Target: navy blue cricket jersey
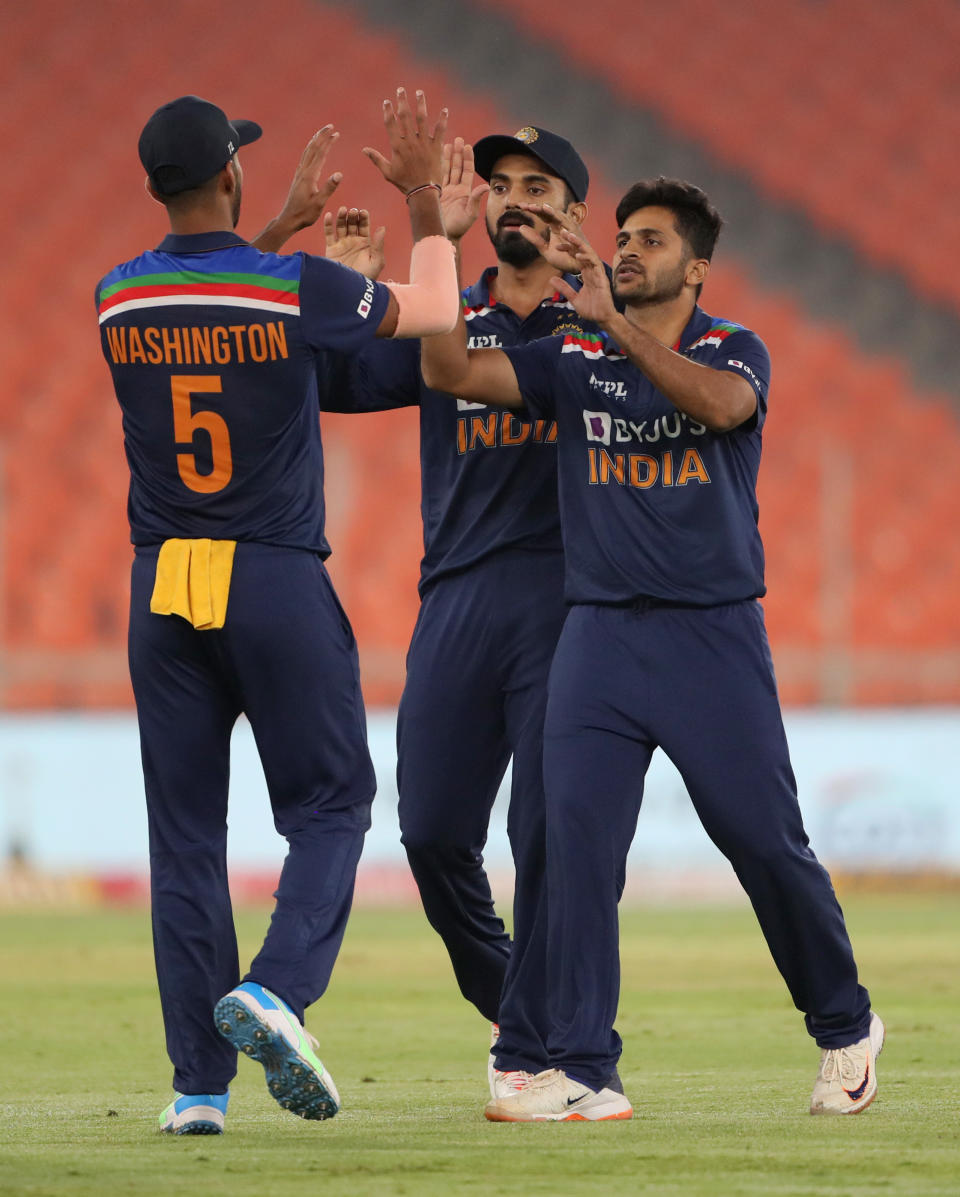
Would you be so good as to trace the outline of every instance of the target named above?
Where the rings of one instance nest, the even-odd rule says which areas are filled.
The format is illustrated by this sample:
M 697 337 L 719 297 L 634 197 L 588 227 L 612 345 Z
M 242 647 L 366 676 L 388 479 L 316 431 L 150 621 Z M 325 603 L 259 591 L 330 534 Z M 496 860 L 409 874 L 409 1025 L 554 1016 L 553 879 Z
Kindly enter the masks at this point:
M 326 348 L 352 353 L 374 338 L 388 303 L 388 288 L 327 259 L 299 253 L 287 256 L 262 253 L 231 232 L 218 232 L 186 236 L 168 235 L 158 248 L 114 268 L 96 287 L 103 350 L 122 411 L 126 452 L 131 474 L 128 508 L 133 544 L 150 545 L 175 537 L 254 541 L 330 553 L 324 534 L 323 461 L 317 410 L 316 354 Z
M 759 597 L 765 593 L 763 548 L 759 533 L 756 488 L 770 371 L 769 352 L 757 335 L 742 326 L 709 316 L 697 306 L 680 339 L 677 350 L 695 362 L 744 376 L 757 393 L 758 412 L 740 428 L 717 434 L 681 412 L 602 334 L 564 336 L 526 347 L 505 349 L 514 367 L 527 410 L 535 418 L 557 420 L 559 436 L 560 505 L 563 524 L 568 603 L 622 603 L 644 596 L 680 603 L 711 605 Z
M 370 411 L 420 405 L 423 544 L 420 593 L 434 580 L 467 568 L 505 548 L 560 552 L 561 542 L 557 488 L 557 428 L 552 415 L 528 421 L 501 409 L 451 398 L 422 384 L 418 343 L 380 342 L 370 345 L 350 364 L 349 381 L 341 379 L 321 405 L 332 411 Z M 582 336 L 595 327 L 583 321 L 559 293 L 547 298 L 523 320 L 503 303 L 491 302 L 490 287 L 497 268 L 488 268 L 477 283 L 462 292 L 469 348 L 517 346 L 560 335 Z

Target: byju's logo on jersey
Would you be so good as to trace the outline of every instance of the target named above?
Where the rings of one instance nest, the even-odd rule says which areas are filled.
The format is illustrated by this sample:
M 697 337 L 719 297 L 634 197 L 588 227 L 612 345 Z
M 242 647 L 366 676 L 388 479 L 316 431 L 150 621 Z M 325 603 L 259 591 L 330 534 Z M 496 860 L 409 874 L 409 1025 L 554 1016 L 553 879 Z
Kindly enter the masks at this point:
M 357 313 L 364 319 L 368 316 L 371 310 L 374 291 L 374 284 L 373 280 L 367 280 L 366 288 L 357 309 Z
M 645 420 L 638 423 L 629 419 L 616 417 L 605 411 L 601 412 L 582 410 L 587 442 L 595 442 L 603 444 L 636 442 L 646 446 L 654 444 L 661 440 L 675 440 L 687 435 L 702 436 L 707 432 L 706 426 L 677 411 L 651 421 Z
M 735 359 L 728 359 L 727 364 L 736 368 L 747 374 L 758 386 L 761 385 L 757 376 L 751 368 L 743 362 Z
M 611 426 L 612 422 L 610 414 L 606 412 L 595 412 L 584 410 L 583 415 L 586 431 L 586 438 L 588 442 L 597 442 L 607 445 L 611 444 Z
M 628 392 L 624 382 L 615 380 L 605 380 L 597 378 L 592 372 L 589 381 L 590 387 L 599 391 L 606 396 L 619 400 L 625 400 L 628 396 Z

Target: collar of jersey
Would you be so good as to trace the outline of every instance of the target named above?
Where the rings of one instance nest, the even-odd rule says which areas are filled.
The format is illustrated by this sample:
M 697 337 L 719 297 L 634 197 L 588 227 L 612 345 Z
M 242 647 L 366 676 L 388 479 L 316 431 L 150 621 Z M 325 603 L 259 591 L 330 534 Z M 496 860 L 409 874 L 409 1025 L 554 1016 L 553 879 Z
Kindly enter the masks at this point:
M 673 347 L 675 351 L 682 352 L 690 345 L 694 343 L 713 323 L 713 318 L 703 311 L 700 306 L 696 305 L 691 316 L 678 341 Z
M 498 275 L 498 267 L 490 267 L 485 269 L 479 280 L 465 292 L 468 305 L 510 309 L 499 301 L 491 305 L 490 288 L 491 281 Z M 563 301 L 563 297 L 557 292 L 541 301 L 541 306 L 545 303 Z M 572 286 L 579 288 L 579 278 L 568 274 L 563 276 L 566 282 Z
M 215 250 L 247 245 L 246 241 L 233 232 L 225 231 L 212 232 L 184 235 L 168 234 L 157 248 L 157 252 L 173 254 L 206 253 Z

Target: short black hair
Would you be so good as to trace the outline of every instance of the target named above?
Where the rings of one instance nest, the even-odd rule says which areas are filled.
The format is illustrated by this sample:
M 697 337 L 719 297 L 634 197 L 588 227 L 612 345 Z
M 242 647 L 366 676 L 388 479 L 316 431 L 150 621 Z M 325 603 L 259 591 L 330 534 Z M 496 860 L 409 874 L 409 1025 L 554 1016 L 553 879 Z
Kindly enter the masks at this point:
M 184 208 L 210 196 L 217 189 L 218 172 L 200 184 L 168 194 L 158 191 L 156 198 L 168 208 Z M 165 187 L 168 178 L 174 177 L 166 175 L 166 171 L 179 171 L 179 168 L 161 166 L 155 172 L 151 181 L 155 186 Z
M 666 208 L 673 213 L 677 230 L 696 258 L 710 260 L 723 222 L 719 214 L 701 189 L 685 181 L 661 176 L 654 180 L 643 180 L 633 185 L 622 198 L 616 209 L 617 228 L 621 228 L 632 213 L 644 207 L 653 206 Z

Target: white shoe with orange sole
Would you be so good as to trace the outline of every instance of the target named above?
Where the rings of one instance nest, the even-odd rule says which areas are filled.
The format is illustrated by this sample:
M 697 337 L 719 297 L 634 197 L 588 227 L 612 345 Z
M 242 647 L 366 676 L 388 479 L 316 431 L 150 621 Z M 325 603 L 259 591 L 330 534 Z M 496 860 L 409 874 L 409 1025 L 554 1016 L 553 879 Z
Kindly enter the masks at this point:
M 533 1077 L 532 1073 L 520 1070 L 500 1070 L 495 1067 L 495 1049 L 499 1036 L 499 1028 L 497 1024 L 492 1024 L 491 1031 L 491 1046 L 488 1058 L 487 1076 L 491 1098 L 495 1100 L 512 1096 L 528 1086 Z
M 561 1070 L 551 1069 L 535 1075 L 525 1087 L 511 1095 L 491 1100 L 485 1108 L 485 1118 L 495 1122 L 578 1121 L 626 1120 L 632 1118 L 633 1111 L 629 1101 L 623 1094 L 606 1087 L 598 1091 L 570 1078 Z
M 856 1114 L 868 1107 L 877 1095 L 876 1061 L 883 1047 L 885 1036 L 884 1024 L 876 1014 L 872 1014 L 867 1037 L 846 1047 L 822 1050 L 820 1065 L 812 1096 L 810 1112 L 814 1114 Z

